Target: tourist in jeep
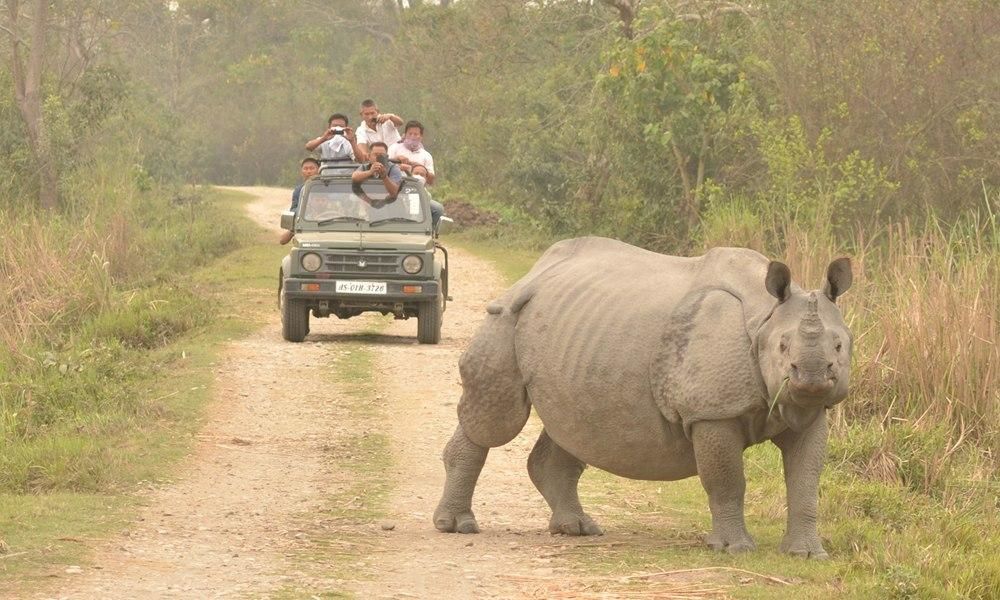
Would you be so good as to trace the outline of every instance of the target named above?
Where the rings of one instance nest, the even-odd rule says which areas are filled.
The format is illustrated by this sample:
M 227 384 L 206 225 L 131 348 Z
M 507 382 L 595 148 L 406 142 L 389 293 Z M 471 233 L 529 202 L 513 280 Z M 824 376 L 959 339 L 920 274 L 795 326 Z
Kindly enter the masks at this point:
M 425 166 L 426 173 L 425 177 L 427 185 L 433 185 L 435 176 L 433 161 L 433 157 L 424 147 L 422 143 L 424 128 L 420 122 L 415 120 L 409 120 L 404 127 L 404 137 L 398 142 L 390 146 L 389 153 L 390 160 L 395 160 L 399 162 L 402 171 L 412 175 L 414 166 Z
M 373 178 L 381 180 L 389 196 L 393 198 L 397 195 L 402 178 L 402 173 L 398 165 L 389 161 L 387 144 L 383 142 L 374 142 L 371 146 L 369 157 L 372 162 L 360 165 L 352 175 L 352 181 L 357 184 Z
M 319 148 L 321 160 L 352 160 L 360 154 L 356 135 L 354 131 L 348 124 L 348 116 L 336 112 L 328 118 L 328 128 L 319 136 L 308 141 L 305 146 L 307 150 L 314 151 Z
M 293 190 L 291 204 L 288 211 L 297 212 L 301 192 L 305 182 L 318 173 L 320 166 L 319 161 L 314 158 L 309 157 L 302 160 L 300 168 L 300 173 L 304 181 Z M 293 238 L 293 231 L 284 231 L 279 239 L 280 244 L 285 245 Z
M 426 167 L 420 164 L 412 165 L 410 173 L 411 177 L 416 179 L 423 183 L 427 184 L 427 178 L 428 172 Z
M 362 122 L 357 131 L 357 139 L 359 152 L 355 153 L 357 160 L 361 162 L 367 162 L 371 160 L 369 156 L 373 143 L 380 142 L 385 144 L 387 148 L 401 139 L 396 128 L 403 124 L 403 119 L 397 115 L 390 113 L 380 113 L 377 105 L 374 100 L 366 99 L 361 104 L 361 112 Z

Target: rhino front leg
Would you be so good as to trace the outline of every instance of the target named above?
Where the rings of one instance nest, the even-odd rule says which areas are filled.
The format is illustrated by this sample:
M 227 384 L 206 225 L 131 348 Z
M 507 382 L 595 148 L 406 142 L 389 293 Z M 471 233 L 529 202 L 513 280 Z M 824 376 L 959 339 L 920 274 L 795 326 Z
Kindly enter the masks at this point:
M 552 511 L 549 527 L 550 532 L 571 535 L 603 535 L 603 530 L 583 510 L 578 497 L 578 483 L 586 465 L 571 455 L 553 441 L 543 429 L 528 459 L 528 469 L 531 480 L 545 499 Z
M 692 436 L 698 473 L 708 496 L 712 518 L 712 531 L 706 538 L 707 545 L 716 550 L 725 550 L 732 553 L 754 550 L 756 545 L 746 528 L 744 518 L 744 507 L 745 481 L 743 463 L 744 437 L 737 421 L 700 421 L 692 426 Z
M 823 559 L 828 557 L 817 532 L 818 500 L 818 486 L 826 452 L 828 432 L 825 411 L 820 414 L 804 431 L 798 432 L 788 429 L 771 440 L 781 449 L 785 474 L 788 513 L 786 533 L 780 546 L 781 551 L 808 558 Z
M 489 449 L 475 444 L 468 438 L 460 423 L 443 453 L 443 459 L 446 471 L 446 480 L 443 494 L 433 517 L 435 527 L 442 532 L 455 533 L 479 533 L 479 528 L 471 507 L 472 499 L 476 484 L 486 459 Z

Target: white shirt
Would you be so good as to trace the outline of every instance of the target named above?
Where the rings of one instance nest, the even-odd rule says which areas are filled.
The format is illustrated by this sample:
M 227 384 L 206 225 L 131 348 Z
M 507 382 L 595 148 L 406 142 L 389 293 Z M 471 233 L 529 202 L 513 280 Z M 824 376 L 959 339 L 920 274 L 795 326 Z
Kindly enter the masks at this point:
M 371 144 L 381 141 L 390 147 L 402 138 L 391 120 L 388 119 L 384 122 L 377 125 L 375 129 L 369 127 L 367 121 L 363 121 L 356 131 L 357 142 L 360 144 L 367 144 L 370 149 Z
M 319 146 L 321 159 L 353 159 L 353 153 L 351 144 L 346 138 L 340 135 L 336 135 Z
M 388 155 L 390 160 L 395 159 L 401 156 L 406 158 L 412 164 L 416 164 L 423 165 L 430 174 L 434 174 L 433 157 L 426 149 L 422 147 L 417 151 L 413 152 L 406 148 L 402 142 L 397 142 L 389 147 Z

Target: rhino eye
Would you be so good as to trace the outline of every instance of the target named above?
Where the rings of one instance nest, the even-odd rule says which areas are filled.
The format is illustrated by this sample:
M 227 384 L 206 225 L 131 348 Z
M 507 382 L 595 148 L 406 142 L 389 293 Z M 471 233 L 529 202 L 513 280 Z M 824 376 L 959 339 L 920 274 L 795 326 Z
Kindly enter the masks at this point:
M 838 341 L 835 346 L 835 350 L 836 352 L 840 352 L 842 349 L 842 342 L 840 342 Z
M 782 340 L 779 344 L 779 349 L 782 353 L 787 351 L 787 344 L 783 341 Z

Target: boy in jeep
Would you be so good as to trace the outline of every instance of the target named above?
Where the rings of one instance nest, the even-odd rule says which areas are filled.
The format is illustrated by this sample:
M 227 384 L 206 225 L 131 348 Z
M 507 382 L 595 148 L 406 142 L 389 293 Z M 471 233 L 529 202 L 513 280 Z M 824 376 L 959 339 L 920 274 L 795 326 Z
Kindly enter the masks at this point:
M 300 173 L 304 181 L 298 185 L 293 191 L 291 204 L 288 210 L 295 213 L 297 210 L 302 189 L 305 181 L 316 175 L 319 171 L 320 165 L 319 161 L 314 158 L 309 157 L 302 160 L 300 168 Z M 293 238 L 293 231 L 284 231 L 279 239 L 280 245 L 285 245 Z

